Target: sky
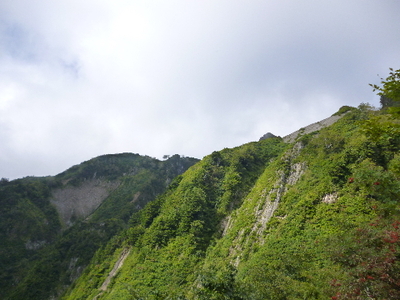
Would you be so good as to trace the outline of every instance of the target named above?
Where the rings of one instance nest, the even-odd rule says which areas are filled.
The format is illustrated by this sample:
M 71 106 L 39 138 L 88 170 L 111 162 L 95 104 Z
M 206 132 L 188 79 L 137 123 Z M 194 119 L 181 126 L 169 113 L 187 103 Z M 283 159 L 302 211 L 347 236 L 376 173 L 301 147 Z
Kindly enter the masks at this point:
M 310 0 L 164 0 L 62 0 L 1 0 L 0 5 L 0 177 L 12 179 L 30 176 L 55 175 L 74 165 L 103 154 L 131 152 L 158 158 L 175 154 L 200 158 L 213 152 L 257 140 L 268 131 L 280 137 L 330 116 L 344 105 L 356 106 L 366 102 L 379 108 L 379 97 L 373 93 L 369 83 L 379 84 L 381 77 L 388 77 L 389 68 L 400 69 L 400 0 L 340 0 L 332 1 Z

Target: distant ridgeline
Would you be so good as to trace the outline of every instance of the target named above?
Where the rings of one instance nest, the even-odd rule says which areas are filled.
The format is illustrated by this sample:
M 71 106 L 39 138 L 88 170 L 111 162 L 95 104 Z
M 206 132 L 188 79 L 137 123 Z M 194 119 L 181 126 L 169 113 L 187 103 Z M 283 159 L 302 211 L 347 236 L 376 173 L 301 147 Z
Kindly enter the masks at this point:
M 138 211 L 164 191 L 175 177 L 181 174 L 199 160 L 197 159 L 175 155 L 163 161 L 146 156 L 129 153 L 100 156 L 73 167 L 55 177 L 28 177 L 11 181 L 2 178 L 0 187 L 0 299 L 48 299 L 56 297 L 77 278 L 99 248 L 105 245 L 117 233 L 129 227 L 129 221 L 132 214 Z
M 251 142 L 235 148 L 216 151 L 200 160 L 176 156 L 163 161 L 132 154 L 102 156 L 76 166 L 54 177 L 42 178 L 28 178 L 2 183 L 0 190 L 1 207 L 0 284 L 0 299 L 97 299 L 261 299 L 400 299 L 400 119 L 398 114 L 389 109 L 376 110 L 367 104 L 362 104 L 357 108 L 345 106 L 331 117 L 303 128 L 283 138 L 268 133 L 257 142 Z

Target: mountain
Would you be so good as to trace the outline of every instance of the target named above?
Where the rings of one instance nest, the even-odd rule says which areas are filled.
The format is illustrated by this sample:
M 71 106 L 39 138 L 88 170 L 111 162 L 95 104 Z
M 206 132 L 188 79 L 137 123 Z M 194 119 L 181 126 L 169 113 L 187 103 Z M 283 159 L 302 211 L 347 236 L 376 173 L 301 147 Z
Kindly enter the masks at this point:
M 130 216 L 165 191 L 172 180 L 198 161 L 197 159 L 175 155 L 163 161 L 149 157 L 131 153 L 104 155 L 74 166 L 62 173 L 52 177 L 31 177 L 10 181 L 1 179 L 0 187 L 0 299 L 47 299 L 56 297 L 79 276 L 81 272 L 90 261 L 94 253 L 120 231 L 129 227 Z
M 88 266 L 60 299 L 294 299 L 400 299 L 400 293 L 400 153 L 400 119 L 386 110 L 377 111 L 364 103 L 357 108 L 343 107 L 327 122 L 321 122 L 301 130 L 288 138 L 271 137 L 230 149 L 213 152 L 179 176 L 170 184 L 167 191 L 148 204 L 141 210 L 132 214 L 129 227 L 109 241 L 107 246 L 98 250 Z
M 364 103 L 357 108 L 345 106 L 332 116 L 282 138 L 271 135 L 238 147 L 214 152 L 199 161 L 175 156 L 164 162 L 131 154 L 103 156 L 74 167 L 54 177 L 25 179 L 1 183 L 1 239 L 7 242 L 1 248 L 1 297 L 7 299 L 220 299 L 400 299 L 400 119 L 396 110 L 377 110 Z

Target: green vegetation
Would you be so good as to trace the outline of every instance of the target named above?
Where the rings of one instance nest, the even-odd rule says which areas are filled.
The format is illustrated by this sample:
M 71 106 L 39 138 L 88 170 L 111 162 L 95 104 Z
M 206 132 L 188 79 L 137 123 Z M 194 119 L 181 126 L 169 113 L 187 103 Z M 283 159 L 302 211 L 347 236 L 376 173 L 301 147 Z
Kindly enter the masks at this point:
M 24 272 L 29 265 L 37 250 L 47 244 L 54 242 L 61 227 L 56 210 L 49 202 L 51 187 L 56 186 L 57 182 L 50 178 L 27 178 L 19 180 L 7 181 L 3 180 L 0 185 L 0 251 L 0 298 L 3 298 L 5 291 L 11 288 L 13 282 L 19 281 L 24 276 Z
M 398 137 L 388 123 L 387 138 L 376 138 L 370 132 L 371 120 L 388 118 L 386 111 L 377 111 L 363 103 L 359 108 L 346 109 L 346 114 L 332 126 L 301 137 L 293 144 L 287 146 L 278 137 L 212 153 L 181 176 L 171 185 L 169 190 L 132 217 L 131 227 L 119 236 L 119 243 L 109 255 L 114 259 L 93 261 L 87 269 L 62 299 L 158 299 L 369 299 L 395 299 L 399 297 L 399 249 L 398 230 L 400 185 L 399 180 L 399 143 L 394 140 Z M 100 288 L 123 249 L 130 249 L 130 255 L 105 289 Z
M 21 239 L 15 270 L 11 273 L 3 272 L 2 276 L 21 276 L 17 287 L 5 299 L 47 299 L 52 296 L 67 300 L 91 299 L 247 299 L 400 299 L 400 119 L 394 104 L 378 110 L 364 103 L 355 108 L 344 106 L 337 113 L 341 118 L 332 125 L 315 132 L 300 135 L 294 143 L 288 144 L 276 137 L 212 153 L 189 168 L 181 168 L 184 158 L 172 157 L 162 163 L 140 156 L 144 167 L 136 162 L 129 162 L 128 155 L 121 156 L 123 163 L 115 163 L 116 156 L 106 156 L 72 168 L 43 184 L 36 182 L 30 193 L 48 195 L 51 187 L 80 186 L 87 180 L 100 177 L 118 181 L 119 185 L 88 219 L 80 220 L 59 235 L 51 235 L 46 225 L 62 230 L 51 206 L 17 190 L 21 198 L 18 206 L 39 230 L 25 231 L 28 225 L 21 223 L 10 231 L 2 224 L 9 248 L 14 246 L 11 237 Z M 391 75 L 378 86 L 372 86 L 396 105 L 398 98 L 399 71 L 392 71 Z M 34 234 L 54 241 L 29 257 L 24 242 Z M 20 266 L 29 266 L 27 274 L 22 275 Z M 3 181 L 2 188 L 18 183 Z M 8 207 L 6 213 L 18 213 Z M 43 222 L 44 217 L 55 222 Z
M 132 213 L 137 212 L 165 190 L 172 179 L 199 160 L 175 155 L 164 161 L 136 154 L 124 153 L 113 155 L 104 155 L 73 167 L 54 177 L 37 178 L 31 177 L 10 181 L 3 179 L 0 183 L 0 237 L 2 242 L 0 246 L 0 299 L 47 299 L 60 293 L 77 278 L 99 248 L 106 245 L 111 238 L 127 227 Z M 54 191 L 69 187 L 78 188 L 91 180 L 115 182 L 116 188 L 112 190 L 97 210 L 84 220 L 75 217 L 72 227 L 61 224 L 59 214 L 51 202 Z
M 226 216 L 237 208 L 241 206 L 243 200 L 270 161 L 282 152 L 287 146 L 278 138 L 273 138 L 256 143 L 252 143 L 233 149 L 225 149 L 219 152 L 215 152 L 205 158 L 186 172 L 184 176 L 179 176 L 170 186 L 167 192 L 149 204 L 142 210 L 132 216 L 130 228 L 120 235 L 123 241 L 117 249 L 113 257 L 117 257 L 123 247 L 131 248 L 131 253 L 124 265 L 130 266 L 121 270 L 120 275 L 124 280 L 113 283 L 114 289 L 103 292 L 100 296 L 112 299 L 128 299 L 132 294 L 139 295 L 155 295 L 153 297 L 163 297 L 172 293 L 174 298 L 184 294 L 186 286 L 196 279 L 194 271 L 199 262 L 205 257 L 207 249 L 222 233 L 220 223 Z M 69 299 L 83 299 L 95 297 L 99 293 L 98 289 L 113 266 L 112 262 L 107 264 L 108 268 L 98 261 L 93 261 L 87 272 L 80 277 L 70 295 Z M 93 286 L 92 281 L 93 274 L 100 274 L 101 280 L 97 281 L 97 285 Z M 87 282 L 91 282 L 91 289 L 85 286 Z
M 382 108 L 389 108 L 389 112 L 399 115 L 400 113 L 400 70 L 393 70 L 391 67 L 389 75 L 386 79 L 381 78 L 381 86 L 374 84 L 369 85 L 373 87 L 374 91 L 378 91 L 378 95 L 382 96 L 381 99 Z
M 332 115 L 335 116 L 339 116 L 347 112 L 356 110 L 356 108 L 349 106 L 342 106 L 337 112 Z

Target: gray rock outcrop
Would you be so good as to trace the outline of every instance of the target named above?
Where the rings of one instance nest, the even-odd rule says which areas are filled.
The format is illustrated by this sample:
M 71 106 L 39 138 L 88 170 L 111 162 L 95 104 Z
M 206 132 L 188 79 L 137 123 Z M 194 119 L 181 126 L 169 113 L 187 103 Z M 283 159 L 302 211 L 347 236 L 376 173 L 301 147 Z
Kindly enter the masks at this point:
M 311 133 L 312 132 L 317 131 L 325 127 L 329 126 L 333 124 L 345 115 L 346 114 L 341 114 L 343 115 L 334 115 L 332 116 L 315 123 L 311 124 L 292 133 L 288 135 L 283 137 L 283 141 L 289 143 L 293 143 L 298 137 L 302 135 Z
M 268 132 L 262 136 L 259 140 L 259 141 L 264 140 L 270 138 L 276 137 L 275 135 L 269 132 Z
M 74 218 L 82 219 L 90 215 L 94 210 L 98 208 L 103 201 L 109 196 L 110 192 L 117 188 L 120 184 L 118 181 L 114 182 L 106 181 L 98 179 L 94 179 L 83 182 L 83 184 L 77 187 L 73 186 L 68 186 L 54 190 L 52 197 L 51 202 L 56 208 L 64 224 L 68 227 L 72 225 Z

